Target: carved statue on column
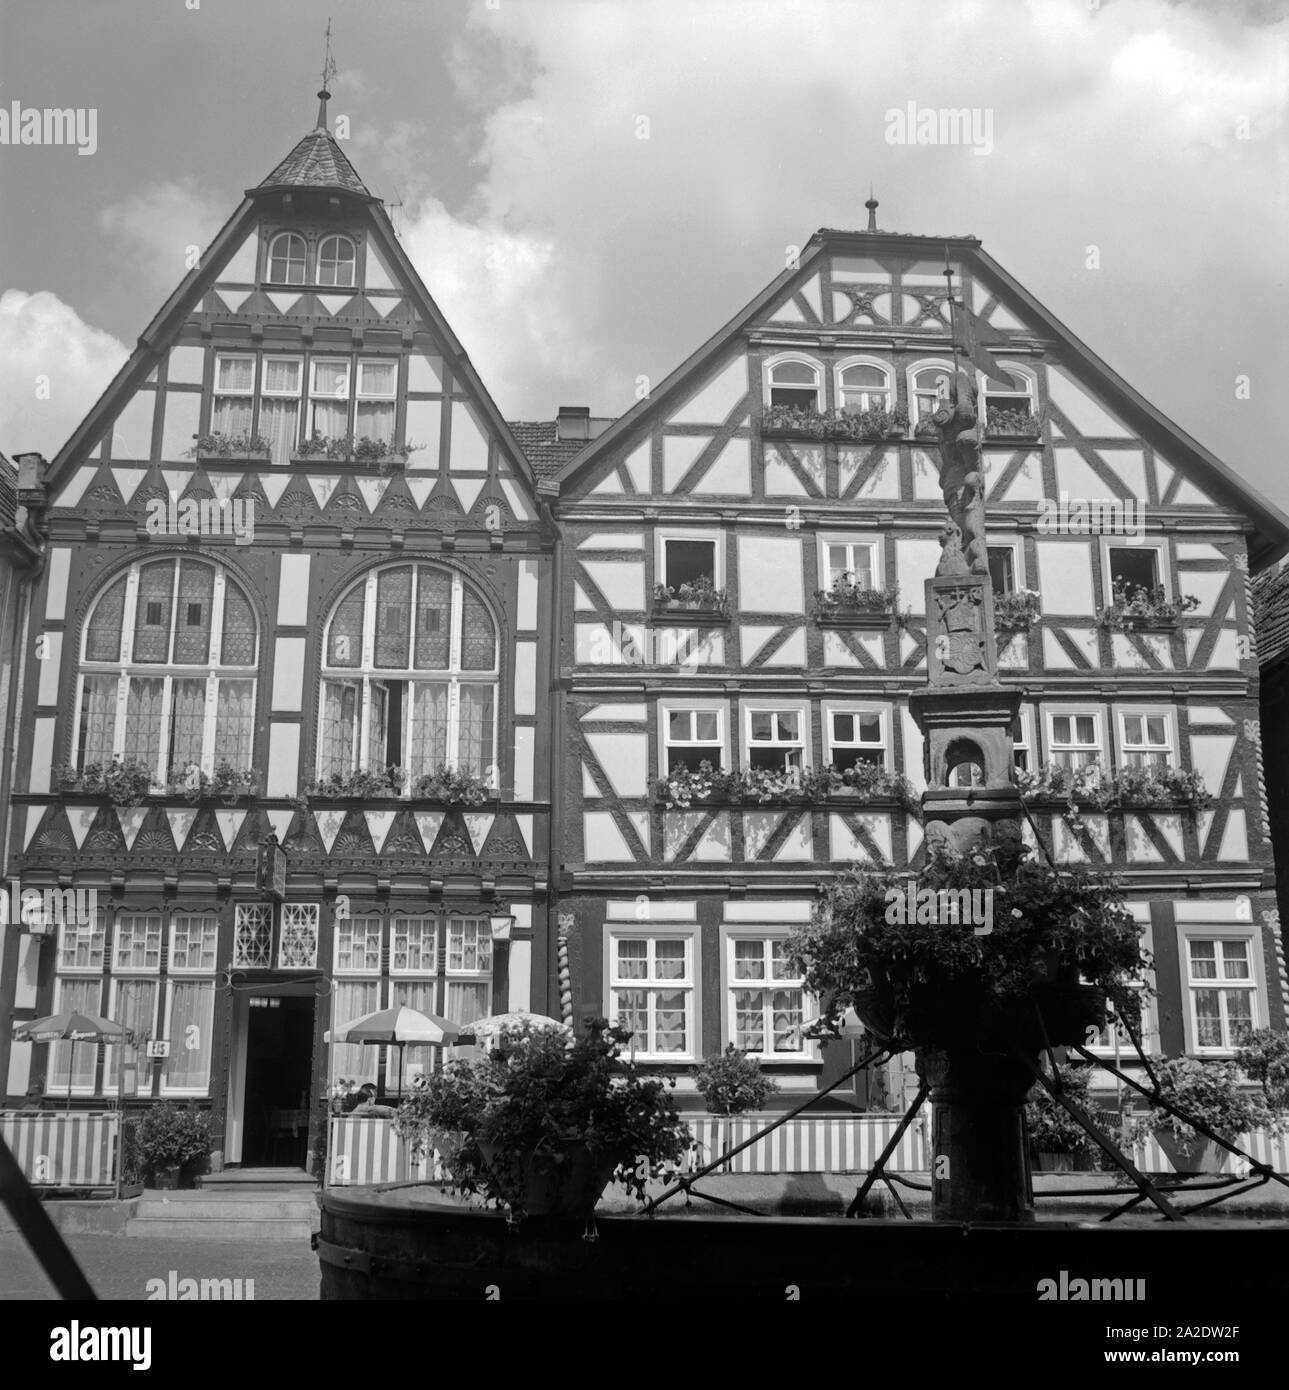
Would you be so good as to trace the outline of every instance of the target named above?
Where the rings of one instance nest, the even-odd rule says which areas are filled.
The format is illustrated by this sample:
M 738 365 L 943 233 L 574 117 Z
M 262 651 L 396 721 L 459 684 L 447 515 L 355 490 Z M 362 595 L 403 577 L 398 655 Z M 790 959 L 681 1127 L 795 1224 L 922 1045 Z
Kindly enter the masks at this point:
M 943 575 L 988 573 L 985 527 L 984 490 L 978 422 L 977 393 L 971 373 L 959 370 L 932 418 L 938 434 L 940 457 L 940 480 L 949 520 L 941 539 L 942 553 L 936 574 Z

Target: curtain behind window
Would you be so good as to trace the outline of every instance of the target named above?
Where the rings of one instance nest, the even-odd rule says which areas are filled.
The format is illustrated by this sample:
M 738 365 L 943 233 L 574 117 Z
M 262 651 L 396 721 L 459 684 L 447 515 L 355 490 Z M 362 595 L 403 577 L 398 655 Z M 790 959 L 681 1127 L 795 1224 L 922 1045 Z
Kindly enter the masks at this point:
M 164 1065 L 162 1091 L 187 1090 L 205 1091 L 208 1087 L 212 1046 L 214 991 L 214 980 L 197 981 L 171 981 L 169 985 L 170 1008 L 168 1034 L 171 1044 L 171 1054 Z

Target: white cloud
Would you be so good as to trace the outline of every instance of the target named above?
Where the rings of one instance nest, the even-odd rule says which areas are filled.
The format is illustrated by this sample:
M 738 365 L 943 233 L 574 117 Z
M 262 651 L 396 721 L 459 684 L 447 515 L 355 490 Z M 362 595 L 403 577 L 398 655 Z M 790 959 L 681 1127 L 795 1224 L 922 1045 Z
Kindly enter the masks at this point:
M 19 452 L 38 451 L 52 459 L 129 355 L 125 346 L 112 336 L 83 322 L 76 311 L 48 291 L 30 293 L 8 289 L 0 297 L 0 450 L 10 457 Z
M 169 293 L 193 267 L 196 258 L 207 248 L 229 211 L 219 200 L 199 188 L 191 177 L 157 182 L 139 193 L 99 210 L 97 218 L 99 228 L 116 238 L 140 281 Z

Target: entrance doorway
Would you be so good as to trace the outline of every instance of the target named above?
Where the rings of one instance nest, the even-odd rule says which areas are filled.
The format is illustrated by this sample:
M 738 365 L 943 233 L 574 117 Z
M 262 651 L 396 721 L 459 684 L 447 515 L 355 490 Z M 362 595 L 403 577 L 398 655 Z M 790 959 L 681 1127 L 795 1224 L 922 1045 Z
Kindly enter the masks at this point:
M 304 1167 L 307 1157 L 315 1009 L 314 996 L 256 995 L 248 999 L 242 1159 L 243 1167 Z

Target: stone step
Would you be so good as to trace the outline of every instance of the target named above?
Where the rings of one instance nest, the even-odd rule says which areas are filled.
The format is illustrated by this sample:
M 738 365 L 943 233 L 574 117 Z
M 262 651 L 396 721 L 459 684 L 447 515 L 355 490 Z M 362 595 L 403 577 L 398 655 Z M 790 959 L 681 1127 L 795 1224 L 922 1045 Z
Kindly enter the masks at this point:
M 317 1203 L 312 1199 L 272 1197 L 262 1201 L 239 1195 L 180 1202 L 140 1199 L 133 1216 L 136 1221 L 172 1220 L 201 1221 L 215 1219 L 269 1220 L 311 1220 L 318 1212 Z
M 142 1219 L 134 1218 L 128 1222 L 125 1231 L 126 1237 L 169 1238 L 192 1240 L 214 1240 L 309 1241 L 314 1225 L 309 1220 L 264 1220 L 257 1218 L 207 1218 L 195 1220 L 187 1217 Z

